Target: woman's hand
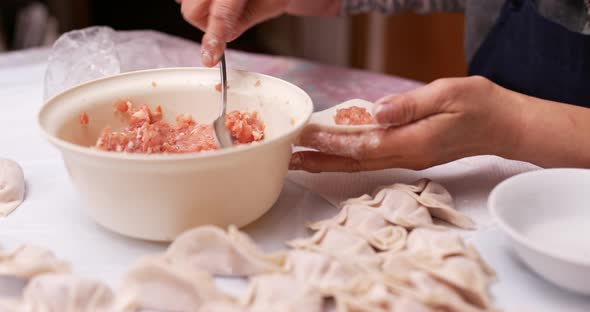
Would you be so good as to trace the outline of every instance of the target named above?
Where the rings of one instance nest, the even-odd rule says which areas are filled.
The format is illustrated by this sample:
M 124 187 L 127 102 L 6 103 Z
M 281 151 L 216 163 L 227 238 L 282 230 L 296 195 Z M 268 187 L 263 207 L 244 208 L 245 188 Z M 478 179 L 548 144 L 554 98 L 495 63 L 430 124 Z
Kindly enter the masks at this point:
M 336 15 L 340 6 L 340 0 L 210 0 L 177 0 L 181 5 L 181 11 L 183 16 L 189 23 L 205 32 L 202 43 L 202 61 L 205 66 L 213 66 L 218 63 L 227 43 L 235 39 L 252 26 L 285 13 L 304 15 Z
M 300 152 L 293 155 L 290 168 L 294 170 L 304 170 L 312 172 L 328 172 L 339 171 L 350 172 L 391 168 L 399 168 L 422 169 L 445 163 L 468 156 L 483 154 L 492 154 L 509 157 L 520 146 L 523 123 L 523 106 L 525 96 L 508 90 L 494 84 L 485 78 L 475 77 L 442 79 L 425 86 L 403 94 L 388 96 L 377 102 L 374 108 L 374 116 L 380 124 L 391 126 L 387 129 L 358 134 L 339 134 L 324 132 L 317 130 L 302 133 L 298 145 L 318 150 L 318 152 Z

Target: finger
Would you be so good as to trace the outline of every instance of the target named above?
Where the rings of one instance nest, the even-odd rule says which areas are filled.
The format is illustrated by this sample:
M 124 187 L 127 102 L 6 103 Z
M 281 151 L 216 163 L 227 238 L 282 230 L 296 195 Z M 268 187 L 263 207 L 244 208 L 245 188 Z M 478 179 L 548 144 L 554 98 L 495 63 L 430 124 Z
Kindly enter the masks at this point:
M 358 160 L 346 157 L 324 154 L 320 152 L 299 152 L 292 155 L 291 161 L 289 167 L 290 170 L 301 170 L 313 173 L 328 172 L 349 172 L 372 171 L 393 168 L 422 169 L 422 166 L 418 162 L 405 160 L 400 158 L 384 158 L 368 160 Z
M 326 154 L 342 156 L 356 159 L 371 158 L 371 155 L 382 143 L 383 136 L 386 131 L 380 130 L 370 132 L 346 134 L 328 132 L 321 129 L 306 130 L 300 135 L 297 144 L 301 146 L 318 150 Z
M 204 31 L 206 25 L 207 17 L 209 14 L 209 8 L 212 0 L 185 0 L 180 2 L 181 4 L 181 12 L 185 20 L 194 26 Z
M 405 125 L 441 112 L 441 108 L 444 107 L 443 99 L 446 98 L 441 96 L 441 92 L 445 92 L 436 84 L 430 84 L 402 94 L 389 95 L 377 101 L 373 108 L 373 113 L 376 119 L 379 124 L 396 126 Z
M 208 18 L 206 34 L 203 38 L 202 55 L 203 65 L 211 67 L 218 63 L 225 48 L 226 44 L 233 36 L 237 28 L 239 19 L 244 9 L 247 0 L 218 0 L 212 2 L 210 13 Z

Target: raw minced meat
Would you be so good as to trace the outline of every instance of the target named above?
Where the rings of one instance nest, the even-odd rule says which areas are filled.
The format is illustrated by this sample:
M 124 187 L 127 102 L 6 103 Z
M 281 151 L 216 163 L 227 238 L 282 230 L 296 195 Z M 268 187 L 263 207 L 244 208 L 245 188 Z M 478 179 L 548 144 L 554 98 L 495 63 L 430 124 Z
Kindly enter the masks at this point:
M 375 121 L 371 114 L 364 108 L 356 106 L 352 106 L 347 108 L 337 109 L 336 115 L 334 117 L 335 123 L 338 125 L 359 125 L 374 124 Z
M 184 114 L 177 116 L 175 125 L 171 125 L 162 119 L 162 110 L 159 105 L 153 111 L 146 105 L 135 106 L 129 101 L 118 101 L 113 104 L 116 113 L 121 114 L 128 119 L 128 126 L 121 131 L 112 131 L 109 127 L 105 128 L 96 143 L 95 147 L 101 150 L 109 151 L 135 153 L 191 153 L 217 149 L 212 126 L 208 124 L 200 124 L 194 121 L 190 114 Z M 257 112 L 242 112 L 234 111 L 226 115 L 226 126 L 237 144 L 247 144 L 264 139 L 265 124 L 259 118 Z

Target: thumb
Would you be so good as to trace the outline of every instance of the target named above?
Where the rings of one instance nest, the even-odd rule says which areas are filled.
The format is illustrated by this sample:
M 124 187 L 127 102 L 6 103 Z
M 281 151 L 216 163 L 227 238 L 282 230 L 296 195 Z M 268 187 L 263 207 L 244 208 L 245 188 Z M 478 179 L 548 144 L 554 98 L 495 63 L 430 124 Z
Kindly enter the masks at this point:
M 433 100 L 428 87 L 423 87 L 403 94 L 395 95 L 390 95 L 378 100 L 373 108 L 373 114 L 379 124 L 391 126 L 400 126 L 412 123 L 440 112 L 440 104 Z
M 206 33 L 203 38 L 202 51 L 202 57 L 204 65 L 211 67 L 218 63 L 225 49 L 226 44 L 233 36 L 238 26 L 238 23 L 244 9 L 246 2 L 245 0 L 219 0 L 211 2 L 210 14 L 208 18 Z

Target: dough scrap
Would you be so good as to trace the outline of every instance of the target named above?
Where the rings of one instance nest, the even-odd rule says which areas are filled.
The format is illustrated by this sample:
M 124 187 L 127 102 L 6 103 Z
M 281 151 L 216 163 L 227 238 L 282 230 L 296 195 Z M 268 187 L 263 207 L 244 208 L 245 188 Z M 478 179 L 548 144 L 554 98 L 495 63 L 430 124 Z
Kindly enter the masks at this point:
M 166 256 L 172 259 L 183 259 L 194 267 L 208 272 L 215 275 L 241 277 L 260 274 L 285 271 L 286 253 L 266 254 L 244 233 L 231 225 L 227 232 L 215 226 L 202 226 L 188 231 L 182 234 L 171 244 L 166 252 Z
M 323 299 L 322 295 L 310 286 L 306 284 L 296 280 L 291 275 L 277 274 L 263 275 L 257 276 L 252 279 L 249 287 L 242 301 L 243 304 L 248 307 L 250 312 L 264 312 L 268 311 L 285 312 L 296 312 L 300 311 L 319 312 L 323 311 Z
M 212 277 L 208 274 L 181 260 L 176 261 L 160 256 L 141 258 L 126 274 L 119 290 L 119 296 L 117 306 L 120 311 L 135 311 L 141 308 L 147 308 L 155 310 L 190 311 L 195 311 L 207 301 L 231 301 L 231 299 L 216 288 Z
M 25 193 L 25 182 L 22 168 L 14 161 L 7 159 L 0 159 L 0 217 L 6 217 L 11 213 L 23 202 Z
M 21 311 L 34 312 L 34 311 L 43 312 L 107 312 L 114 311 L 113 306 L 115 298 L 114 294 L 110 288 L 101 282 L 90 279 L 84 278 L 67 273 L 53 274 L 55 273 L 49 273 L 34 277 L 29 283 L 23 291 Z
M 46 249 L 32 245 L 27 244 L 16 248 L 11 252 L 4 252 L 0 249 L 0 275 L 5 275 L 28 279 L 44 273 L 67 273 L 71 271 L 68 263 L 57 258 L 54 253 Z

